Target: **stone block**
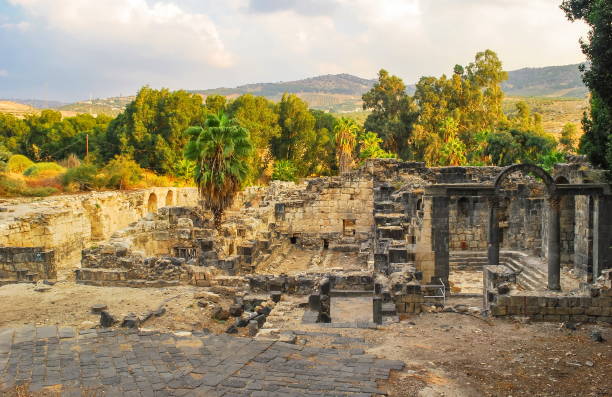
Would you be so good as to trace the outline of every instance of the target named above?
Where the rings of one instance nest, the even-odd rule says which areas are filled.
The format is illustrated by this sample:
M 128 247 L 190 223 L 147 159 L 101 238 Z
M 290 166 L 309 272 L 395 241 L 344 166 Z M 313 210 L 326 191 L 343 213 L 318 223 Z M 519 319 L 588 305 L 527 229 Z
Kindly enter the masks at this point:
M 602 308 L 593 306 L 593 307 L 586 308 L 585 313 L 586 315 L 591 316 L 601 316 L 602 314 Z
M 571 315 L 580 315 L 585 313 L 585 308 L 580 306 L 576 306 L 569 308 L 569 314 Z

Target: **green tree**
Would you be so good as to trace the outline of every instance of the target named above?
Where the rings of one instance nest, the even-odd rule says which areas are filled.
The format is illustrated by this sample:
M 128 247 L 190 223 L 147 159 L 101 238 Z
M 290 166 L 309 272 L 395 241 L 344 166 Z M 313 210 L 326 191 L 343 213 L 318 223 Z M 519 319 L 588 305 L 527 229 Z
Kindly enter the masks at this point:
M 201 96 L 181 91 L 170 92 L 168 89 L 156 90 L 144 86 L 138 93 L 136 97 L 117 118 L 110 123 L 105 135 L 103 145 L 101 149 L 102 157 L 106 160 L 113 158 L 116 154 L 127 154 L 136 160 L 141 167 L 153 170 L 159 173 L 171 173 L 175 165 L 182 157 L 183 149 L 189 139 L 184 131 L 190 126 L 201 125 L 203 112 Z
M 559 141 L 565 153 L 575 153 L 578 141 L 578 131 L 577 126 L 573 123 L 566 123 L 562 129 L 561 136 Z
M 250 171 L 247 180 L 247 184 L 252 184 L 260 181 L 264 181 L 271 176 L 271 172 L 273 161 L 271 145 L 272 139 L 279 137 L 281 132 L 277 107 L 271 102 L 264 97 L 245 94 L 230 103 L 228 107 L 228 115 L 234 118 L 245 128 L 250 132 L 250 138 L 254 148 L 250 160 L 249 158 Z
M 185 149 L 185 158 L 195 162 L 196 166 L 195 179 L 205 207 L 213 212 L 215 228 L 219 229 L 225 209 L 231 204 L 236 194 L 240 189 L 248 174 L 248 160 L 251 154 L 252 147 L 248 131 L 235 120 L 229 118 L 223 113 L 208 115 L 203 127 L 195 126 L 188 128 L 186 132 L 190 139 Z
M 612 170 L 612 50 L 612 7 L 609 0 L 564 0 L 561 7 L 570 21 L 583 20 L 590 28 L 587 40 L 580 41 L 583 53 L 587 56 L 588 63 L 580 67 L 583 74 L 583 80 L 591 92 L 591 106 L 590 115 L 583 118 L 583 126 L 584 134 L 580 142 L 580 152 L 584 153 L 594 165 Z
M 227 104 L 226 97 L 221 95 L 214 94 L 206 97 L 205 104 L 207 113 L 218 114 L 221 112 L 225 112 Z
M 503 95 L 500 83 L 507 78 L 507 73 L 503 71 L 501 62 L 493 51 L 487 50 L 476 54 L 474 61 L 465 67 L 455 65 L 451 78 L 443 74 L 440 78 L 424 77 L 417 83 L 414 102 L 418 110 L 418 116 L 413 127 L 413 149 L 417 159 L 425 160 L 429 165 L 435 165 L 462 162 L 478 162 L 482 160 L 478 158 L 483 152 L 481 135 L 485 132 L 494 130 L 506 121 L 501 106 Z M 453 126 L 451 135 L 449 128 L 451 121 Z
M 28 125 L 22 120 L 11 114 L 4 113 L 0 113 L 0 143 L 9 151 L 13 153 L 19 152 L 21 148 L 21 142 L 28 133 L 29 129 Z
M 272 178 L 273 180 L 286 181 L 297 182 L 297 169 L 291 161 L 287 160 L 279 160 L 274 163 Z
M 359 145 L 359 158 L 363 160 L 368 159 L 375 158 L 396 158 L 397 156 L 393 153 L 388 152 L 381 148 L 382 139 L 374 132 L 367 131 L 361 134 L 358 139 Z
M 273 151 L 275 158 L 280 159 L 290 160 L 294 163 L 298 170 L 298 176 L 308 176 L 313 169 L 312 156 L 308 155 L 312 152 L 312 147 L 316 144 L 317 138 L 315 127 L 315 118 L 309 111 L 306 103 L 294 94 L 284 94 L 279 104 L 279 122 L 281 129 L 281 133 L 279 137 L 273 139 Z
M 354 160 L 353 154 L 357 143 L 357 133 L 359 128 L 354 120 L 346 118 L 341 118 L 336 125 L 334 129 L 336 148 L 336 153 L 340 174 L 348 172 L 351 170 Z
M 364 129 L 376 132 L 383 140 L 383 144 L 386 149 L 400 154 L 401 157 L 406 158 L 410 156 L 408 145 L 415 115 L 411 100 L 406 91 L 406 87 L 401 78 L 391 75 L 386 70 L 381 69 L 378 74 L 378 80 L 371 89 L 362 96 L 364 110 L 371 110 L 364 124 Z

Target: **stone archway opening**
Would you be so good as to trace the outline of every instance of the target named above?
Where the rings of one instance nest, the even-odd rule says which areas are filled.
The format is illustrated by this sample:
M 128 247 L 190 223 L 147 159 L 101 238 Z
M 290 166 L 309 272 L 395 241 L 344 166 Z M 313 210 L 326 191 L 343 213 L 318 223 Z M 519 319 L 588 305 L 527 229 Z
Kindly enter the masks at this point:
M 158 209 L 157 202 L 157 197 L 155 193 L 151 193 L 149 196 L 147 203 L 147 212 L 150 213 L 156 213 Z
M 165 202 L 165 206 L 173 206 L 174 204 L 174 192 L 171 190 L 169 190 L 166 195 Z

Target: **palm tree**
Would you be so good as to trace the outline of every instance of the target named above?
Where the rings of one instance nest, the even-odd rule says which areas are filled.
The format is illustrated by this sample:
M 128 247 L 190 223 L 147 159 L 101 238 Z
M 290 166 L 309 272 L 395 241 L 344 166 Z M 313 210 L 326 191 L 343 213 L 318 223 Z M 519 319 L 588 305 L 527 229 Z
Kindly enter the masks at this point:
M 248 161 L 252 148 L 248 130 L 242 127 L 233 119 L 230 119 L 222 111 L 217 115 L 208 115 L 203 128 L 199 126 L 187 128 L 186 133 L 191 137 L 185 149 L 185 158 L 196 162 L 196 169 L 195 178 L 204 207 L 212 211 L 214 219 L 215 228 L 219 229 L 224 211 L 232 202 L 248 173 Z
M 334 129 L 336 140 L 336 152 L 340 174 L 350 171 L 353 163 L 353 154 L 356 143 L 356 136 L 359 128 L 354 120 L 346 118 L 341 118 L 337 123 Z

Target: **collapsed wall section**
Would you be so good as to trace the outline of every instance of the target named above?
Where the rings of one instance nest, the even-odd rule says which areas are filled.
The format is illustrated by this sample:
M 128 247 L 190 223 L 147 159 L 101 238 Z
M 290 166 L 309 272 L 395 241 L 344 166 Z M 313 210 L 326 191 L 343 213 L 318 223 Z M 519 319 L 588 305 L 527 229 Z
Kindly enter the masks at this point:
M 119 191 L 57 196 L 27 203 L 19 202 L 4 207 L 0 215 L 0 246 L 9 247 L 38 247 L 55 251 L 55 259 L 58 269 L 76 268 L 81 258 L 81 250 L 87 247 L 94 242 L 107 239 L 116 231 L 143 217 L 150 210 L 149 203 L 151 197 L 167 199 L 169 193 L 172 192 L 171 200 L 174 204 L 189 205 L 196 205 L 198 200 L 197 188 L 152 188 L 135 191 Z M 155 210 L 163 206 L 164 200 L 158 199 Z

